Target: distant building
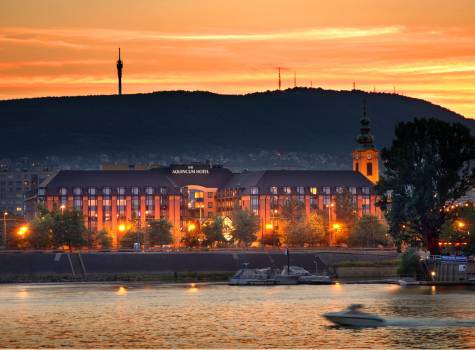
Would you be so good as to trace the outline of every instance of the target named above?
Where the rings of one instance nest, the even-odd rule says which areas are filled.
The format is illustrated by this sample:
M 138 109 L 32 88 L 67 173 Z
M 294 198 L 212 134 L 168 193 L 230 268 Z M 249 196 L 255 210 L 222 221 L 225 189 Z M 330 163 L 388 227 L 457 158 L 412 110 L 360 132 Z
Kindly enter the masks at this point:
M 156 168 L 158 168 L 161 166 L 158 164 L 134 164 L 118 163 L 120 164 L 114 163 L 105 163 L 100 165 L 100 170 L 148 170 Z
M 8 212 L 19 216 L 23 216 L 25 212 L 25 208 L 24 204 L 26 194 L 33 190 L 37 190 L 39 184 L 54 174 L 53 172 L 46 169 L 41 170 L 26 170 L 22 171 L 18 170 L 9 171 L 9 170 L 0 171 L 0 208 L 1 212 Z

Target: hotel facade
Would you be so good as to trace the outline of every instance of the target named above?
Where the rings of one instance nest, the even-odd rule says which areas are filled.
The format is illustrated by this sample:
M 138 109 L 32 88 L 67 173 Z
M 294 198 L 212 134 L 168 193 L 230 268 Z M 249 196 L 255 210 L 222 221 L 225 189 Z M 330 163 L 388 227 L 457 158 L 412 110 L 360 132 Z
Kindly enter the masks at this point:
M 283 206 L 290 198 L 303 202 L 307 214 L 318 211 L 326 214 L 330 224 L 338 220 L 335 203 L 337 194 L 346 188 L 353 197 L 355 216 L 372 215 L 382 219 L 381 210 L 376 206 L 377 198 L 373 186 L 379 180 L 378 152 L 373 145 L 373 138 L 369 130 L 369 121 L 365 113 L 361 121 L 361 134 L 356 138 L 360 147 L 353 152 L 353 169 L 340 171 L 296 170 L 274 170 L 233 172 L 219 165 L 203 164 L 182 164 L 142 170 L 60 171 L 41 184 L 36 193 L 26 201 L 27 214 L 30 218 L 35 215 L 39 204 L 46 206 L 50 210 L 57 208 L 73 208 L 83 213 L 86 227 L 91 231 L 106 230 L 110 232 L 115 246 L 120 238 L 119 227 L 129 226 L 135 229 L 146 229 L 148 221 L 165 218 L 172 224 L 174 241 L 179 244 L 183 235 L 190 226 L 197 227 L 209 218 L 220 216 L 231 221 L 231 212 L 235 206 L 251 211 L 260 218 L 258 237 L 262 237 L 270 231 L 278 230 Z

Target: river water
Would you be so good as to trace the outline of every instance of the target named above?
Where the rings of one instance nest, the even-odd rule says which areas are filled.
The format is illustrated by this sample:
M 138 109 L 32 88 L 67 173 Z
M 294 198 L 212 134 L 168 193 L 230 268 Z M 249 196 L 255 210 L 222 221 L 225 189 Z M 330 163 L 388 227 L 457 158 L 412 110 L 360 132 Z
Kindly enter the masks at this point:
M 475 287 L 402 287 L 395 285 L 363 285 L 236 287 L 221 285 L 192 284 L 176 285 L 141 284 L 12 284 L 0 286 L 0 347 L 36 348 L 40 347 L 107 348 L 254 348 L 259 347 L 282 348 L 408 348 L 413 347 L 436 348 L 475 348 Z M 333 326 L 320 315 L 325 312 L 339 310 L 352 303 L 363 303 L 367 310 L 389 318 L 389 326 L 371 329 L 346 329 Z

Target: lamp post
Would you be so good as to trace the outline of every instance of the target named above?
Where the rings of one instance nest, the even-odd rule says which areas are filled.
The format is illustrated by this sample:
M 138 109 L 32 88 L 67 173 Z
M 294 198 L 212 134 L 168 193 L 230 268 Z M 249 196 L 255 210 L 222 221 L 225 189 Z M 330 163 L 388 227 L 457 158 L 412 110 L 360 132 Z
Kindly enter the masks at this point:
M 332 244 L 332 235 L 331 231 L 332 227 L 331 222 L 331 208 L 335 207 L 334 206 L 334 203 L 331 203 L 327 205 L 328 209 L 328 246 L 330 247 Z M 331 202 L 331 199 L 330 200 Z
M 3 214 L 3 222 L 4 226 L 3 235 L 3 245 L 5 249 L 7 246 L 7 232 L 6 217 L 8 214 L 9 213 L 5 211 Z

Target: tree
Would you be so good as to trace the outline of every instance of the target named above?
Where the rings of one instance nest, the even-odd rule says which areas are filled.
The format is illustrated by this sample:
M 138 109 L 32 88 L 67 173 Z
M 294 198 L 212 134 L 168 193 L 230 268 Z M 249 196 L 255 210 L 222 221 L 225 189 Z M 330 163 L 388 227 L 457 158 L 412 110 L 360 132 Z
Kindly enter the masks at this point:
M 282 213 L 282 229 L 284 234 L 285 242 L 290 246 L 302 246 L 306 244 L 312 245 L 321 244 L 325 239 L 326 233 L 324 216 L 319 213 L 314 213 L 306 214 L 304 203 L 293 198 L 283 204 Z
M 337 193 L 335 199 L 335 205 L 336 217 L 339 222 L 343 223 L 345 228 L 346 228 L 350 231 L 356 219 L 356 207 L 353 196 L 347 187 L 343 187 L 342 191 Z
M 379 245 L 387 246 L 389 242 L 387 234 L 388 232 L 386 225 L 382 224 L 379 219 L 373 216 L 368 215 L 364 215 L 354 226 L 350 234 L 348 242 L 350 246 L 363 247 L 376 247 Z
M 61 211 L 55 209 L 50 213 L 53 218 L 52 226 L 53 238 L 55 244 L 61 246 L 66 244 L 71 251 L 73 247 L 78 248 L 84 246 L 87 242 L 86 237 L 85 239 L 86 228 L 84 224 L 84 218 L 82 213 L 75 209 L 67 208 Z
M 150 221 L 147 230 L 150 246 L 158 245 L 162 246 L 164 245 L 168 245 L 173 243 L 173 237 L 171 232 L 172 224 L 167 220 L 163 218 L 158 220 L 154 220 Z
M 317 212 L 311 212 L 306 219 L 308 230 L 306 234 L 306 243 L 313 246 L 318 244 L 319 245 L 325 243 L 327 235 L 327 226 L 325 225 L 325 221 L 324 217 L 321 213 Z
M 244 210 L 239 208 L 240 207 L 235 207 L 231 215 L 233 224 L 232 235 L 235 240 L 245 245 L 249 245 L 256 240 L 257 236 L 256 234 L 259 229 L 259 218 L 255 214 L 248 210 Z
M 120 240 L 120 244 L 122 248 L 128 248 L 130 249 L 134 248 L 134 244 L 138 242 L 141 246 L 144 242 L 144 232 L 140 231 L 130 231 L 128 232 L 127 232 L 122 236 Z
M 40 215 L 34 218 L 31 223 L 31 231 L 28 237 L 29 244 L 32 248 L 39 249 L 45 249 L 49 248 L 53 245 L 54 241 L 53 236 L 53 225 L 54 219 L 48 211 L 44 211 L 40 210 Z
M 450 218 L 442 225 L 441 230 L 440 238 L 443 244 L 442 247 L 447 251 L 453 253 L 454 251 L 458 253 L 462 252 L 468 255 L 475 254 L 475 241 L 474 237 L 475 227 L 475 209 L 473 203 L 468 202 L 462 205 L 457 205 L 448 209 L 452 212 L 453 217 Z
M 204 241 L 204 236 L 199 230 L 193 229 L 195 230 L 187 230 L 183 236 L 181 242 L 187 247 L 194 248 L 192 247 L 197 247 L 201 246 L 203 241 Z
M 399 245 L 405 239 L 415 240 L 420 239 L 432 253 L 439 253 L 438 243 L 441 226 L 451 216 L 451 212 L 445 211 L 446 207 L 465 194 L 467 190 L 475 185 L 475 173 L 469 163 L 475 159 L 475 139 L 468 128 L 459 123 L 450 124 L 436 119 L 416 119 L 412 122 L 400 123 L 396 126 L 394 139 L 391 147 L 382 150 L 381 155 L 385 171 L 376 187 L 377 192 L 381 198 L 379 203 L 386 216 L 391 234 Z M 411 236 L 407 237 L 409 231 Z
M 216 216 L 215 218 L 208 220 L 203 224 L 202 229 L 203 234 L 204 232 L 206 243 L 209 245 L 218 244 L 222 243 L 226 241 L 223 234 L 224 228 L 224 220 L 221 216 Z
M 112 245 L 112 238 L 106 230 L 101 230 L 97 232 L 95 236 L 95 242 L 100 244 L 101 249 L 110 249 Z
M 287 222 L 294 223 L 305 219 L 305 204 L 301 201 L 294 198 L 290 198 L 289 200 L 285 201 L 282 207 L 281 214 L 282 219 L 286 220 Z

